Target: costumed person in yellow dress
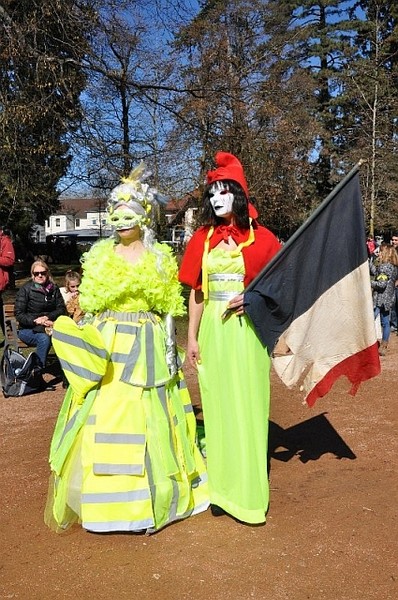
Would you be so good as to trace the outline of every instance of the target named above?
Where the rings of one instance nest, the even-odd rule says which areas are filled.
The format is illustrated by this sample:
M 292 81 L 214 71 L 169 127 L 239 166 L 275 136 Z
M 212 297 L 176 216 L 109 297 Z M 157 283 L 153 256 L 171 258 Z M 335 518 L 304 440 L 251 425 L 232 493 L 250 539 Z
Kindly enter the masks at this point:
M 216 156 L 216 169 L 208 173 L 203 202 L 203 226 L 196 231 L 187 246 L 180 270 L 180 280 L 192 287 L 189 303 L 189 322 L 187 356 L 192 366 L 197 367 L 204 418 L 209 491 L 212 514 L 218 516 L 227 513 L 240 521 L 251 524 L 264 523 L 269 503 L 269 491 L 267 467 L 267 453 L 269 402 L 269 379 L 270 359 L 266 350 L 257 337 L 250 321 L 244 313 L 244 288 L 276 253 L 280 247 L 279 241 L 270 231 L 256 222 L 257 211 L 249 201 L 248 188 L 241 163 L 234 155 L 220 151 Z M 228 306 L 234 314 L 225 319 L 221 318 Z
M 87 530 L 94 532 L 126 531 L 151 533 L 176 520 L 185 518 L 208 508 L 207 477 L 203 460 L 195 444 L 196 423 L 188 391 L 180 368 L 181 358 L 176 350 L 174 318 L 185 312 L 176 261 L 169 246 L 156 243 L 150 224 L 150 215 L 156 192 L 142 181 L 147 177 L 142 163 L 111 194 L 107 207 L 108 221 L 116 231 L 112 237 L 98 242 L 82 258 L 83 274 L 79 297 L 86 323 L 80 326 L 66 316 L 58 322 L 53 334 L 54 347 L 70 385 L 61 408 L 51 445 L 49 462 L 52 470 L 45 520 L 49 526 L 59 531 L 78 521 Z

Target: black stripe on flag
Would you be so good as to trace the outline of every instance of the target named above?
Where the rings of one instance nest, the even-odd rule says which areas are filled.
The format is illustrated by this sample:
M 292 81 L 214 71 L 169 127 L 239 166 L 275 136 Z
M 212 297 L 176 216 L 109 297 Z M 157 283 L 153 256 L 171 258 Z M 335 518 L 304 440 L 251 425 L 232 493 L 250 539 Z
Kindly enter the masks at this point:
M 245 291 L 245 310 L 249 316 L 261 341 L 271 353 L 280 336 L 295 319 L 307 311 L 326 290 L 367 261 L 366 236 L 358 173 L 353 169 L 354 174 L 335 194 L 331 194 L 285 245 L 271 262 Z

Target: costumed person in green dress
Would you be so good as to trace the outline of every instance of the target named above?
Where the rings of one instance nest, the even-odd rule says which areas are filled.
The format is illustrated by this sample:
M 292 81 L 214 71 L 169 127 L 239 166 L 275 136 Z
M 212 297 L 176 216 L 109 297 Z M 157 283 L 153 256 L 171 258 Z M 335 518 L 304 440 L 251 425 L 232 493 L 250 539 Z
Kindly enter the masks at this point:
M 180 269 L 179 280 L 192 287 L 189 303 L 189 321 L 187 359 L 197 369 L 204 417 L 207 465 L 211 508 L 214 517 L 227 513 L 240 521 L 251 524 L 264 523 L 269 503 L 269 491 L 267 467 L 267 450 L 270 389 L 269 382 L 270 359 L 266 350 L 256 335 L 249 318 L 244 313 L 244 288 L 276 253 L 280 247 L 279 241 L 270 231 L 256 222 L 257 211 L 249 201 L 248 188 L 241 163 L 234 155 L 220 151 L 216 155 L 216 169 L 208 172 L 203 202 L 202 227 L 196 231 L 187 246 Z M 227 307 L 234 312 L 227 318 L 221 318 Z
M 152 205 L 157 193 L 142 181 L 148 176 L 142 163 L 112 191 L 107 207 L 108 221 L 115 231 L 112 237 L 99 241 L 82 257 L 83 275 L 79 291 L 80 306 L 85 313 L 84 325 L 67 317 L 57 320 L 53 335 L 53 343 L 69 385 L 55 428 L 49 457 L 52 473 L 44 521 L 52 528 L 60 532 L 77 521 L 90 532 L 110 532 L 119 531 L 152 533 L 172 522 L 205 510 L 209 507 L 205 464 L 195 443 L 196 423 L 188 391 L 180 368 L 182 358 L 176 349 L 174 318 L 185 311 L 176 261 L 169 246 L 156 242 L 150 225 Z

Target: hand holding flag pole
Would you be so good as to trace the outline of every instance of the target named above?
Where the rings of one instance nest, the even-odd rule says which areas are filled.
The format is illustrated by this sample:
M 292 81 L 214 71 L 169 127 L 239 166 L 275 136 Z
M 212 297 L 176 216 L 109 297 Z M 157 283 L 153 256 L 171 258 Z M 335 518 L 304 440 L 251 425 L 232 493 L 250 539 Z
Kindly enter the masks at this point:
M 340 191 L 353 177 L 359 170 L 362 164 L 366 162 L 365 159 L 360 159 L 356 165 L 351 170 L 335 187 L 318 207 L 314 211 L 309 217 L 292 235 L 283 246 L 281 249 L 271 260 L 246 287 L 242 293 L 243 295 L 256 287 L 257 282 L 264 278 L 269 271 L 271 271 L 275 263 L 279 262 L 280 258 L 301 235 L 318 216 L 330 203 Z M 230 316 L 234 312 L 234 308 L 228 308 L 224 312 L 221 317 L 223 320 Z

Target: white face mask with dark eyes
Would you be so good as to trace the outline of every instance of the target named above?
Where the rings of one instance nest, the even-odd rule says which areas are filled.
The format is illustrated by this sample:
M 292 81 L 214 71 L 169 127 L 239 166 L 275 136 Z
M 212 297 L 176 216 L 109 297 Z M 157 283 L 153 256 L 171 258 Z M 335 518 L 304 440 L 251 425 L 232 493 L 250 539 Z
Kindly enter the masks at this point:
M 229 190 L 229 185 L 220 181 L 217 181 L 212 184 L 209 189 L 209 199 L 215 214 L 218 217 L 222 217 L 231 213 L 232 213 L 232 208 L 234 196 Z

